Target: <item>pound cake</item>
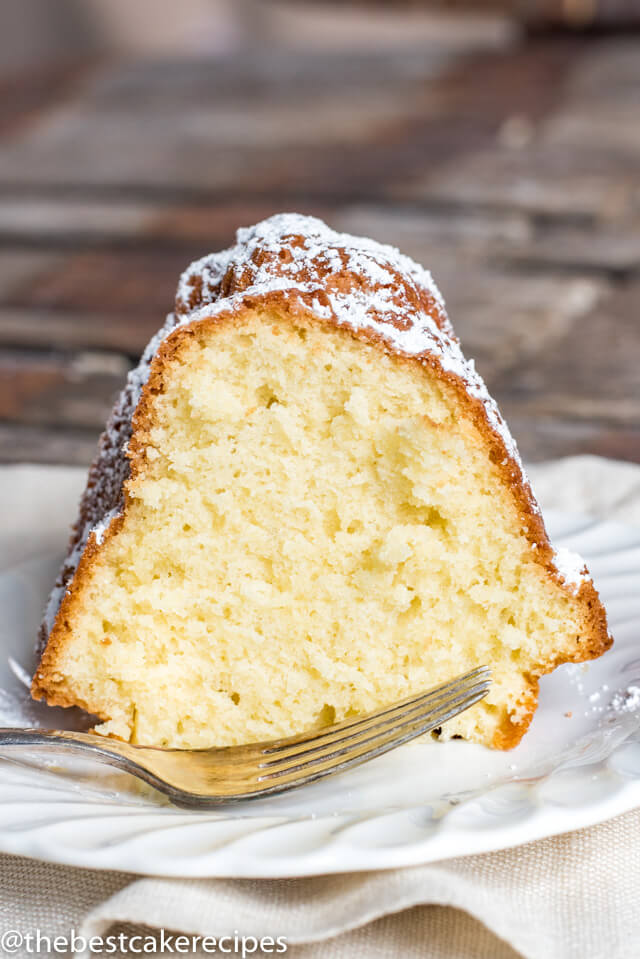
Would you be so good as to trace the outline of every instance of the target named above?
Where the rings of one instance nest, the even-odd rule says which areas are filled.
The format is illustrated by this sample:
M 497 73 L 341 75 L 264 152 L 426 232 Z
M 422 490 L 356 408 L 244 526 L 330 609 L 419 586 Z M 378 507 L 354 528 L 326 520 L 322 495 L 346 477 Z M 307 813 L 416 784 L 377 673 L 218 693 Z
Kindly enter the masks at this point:
M 508 429 L 471 361 L 466 361 L 430 273 L 393 248 L 333 231 L 319 220 L 292 214 L 276 216 L 238 233 L 236 246 L 191 264 L 180 280 L 175 309 L 147 349 L 114 408 L 91 469 L 68 555 L 48 605 L 32 693 L 53 705 L 82 707 L 102 720 L 97 731 L 136 743 L 188 747 L 223 746 L 280 737 L 381 707 L 486 663 L 494 681 L 486 699 L 445 725 L 440 732 L 506 750 L 520 741 L 536 709 L 539 677 L 563 663 L 594 659 L 610 646 L 605 613 L 581 558 L 552 546 Z

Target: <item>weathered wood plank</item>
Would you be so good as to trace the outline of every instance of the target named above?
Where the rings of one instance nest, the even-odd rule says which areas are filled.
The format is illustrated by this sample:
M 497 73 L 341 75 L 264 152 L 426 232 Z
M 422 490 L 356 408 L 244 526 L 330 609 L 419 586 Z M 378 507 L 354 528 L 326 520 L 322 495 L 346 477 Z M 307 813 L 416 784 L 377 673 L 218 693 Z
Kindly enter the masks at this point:
M 527 236 L 515 238 L 511 241 L 499 238 L 492 244 L 491 255 L 508 268 L 553 272 L 558 270 L 597 274 L 601 273 L 624 277 L 640 272 L 640 220 L 625 223 L 604 221 L 597 223 L 589 230 L 548 223 L 534 226 Z
M 553 78 L 554 101 L 544 113 L 523 99 L 518 109 L 504 114 L 502 124 L 496 129 L 493 143 L 486 142 L 482 149 L 458 153 L 453 163 L 434 171 L 429 170 L 398 187 L 398 194 L 462 205 L 520 210 L 551 217 L 612 218 L 622 219 L 636 206 L 634 198 L 639 186 L 640 139 L 636 91 L 640 88 L 640 62 L 637 39 L 614 37 L 583 45 L 580 56 L 574 57 L 561 77 Z M 549 91 L 549 79 L 542 79 L 543 87 Z
M 38 121 L 41 115 L 53 107 L 59 107 L 60 103 L 77 95 L 92 72 L 94 64 L 87 62 L 64 62 L 60 64 L 46 65 L 23 74 L 18 78 L 8 75 L 0 75 L 0 135 L 5 137 L 24 130 Z
M 260 55 L 236 63 L 234 59 L 190 65 L 166 63 L 148 66 L 105 68 L 89 92 L 74 104 L 50 115 L 48 121 L 7 143 L 0 157 L 0 180 L 9 183 L 91 184 L 100 186 L 135 183 L 151 186 L 217 188 L 268 181 L 269 169 L 294 146 L 306 146 L 311 153 L 361 141 L 401 116 L 412 116 L 420 89 L 408 64 L 396 57 L 336 58 L 298 56 Z M 423 77 L 430 77 L 434 67 L 414 56 L 412 61 Z
M 575 420 L 558 414 L 552 416 L 528 415 L 519 415 L 504 397 L 499 401 L 525 462 L 540 462 L 544 460 L 588 453 L 633 462 L 640 462 L 640 428 L 632 426 L 628 427 L 579 419 Z
M 102 429 L 118 392 L 122 387 L 129 365 L 126 359 L 115 354 L 95 353 L 83 353 L 68 357 L 26 354 L 1 351 L 0 356 L 0 420 L 18 423 L 57 427 L 63 426 L 89 430 Z
M 230 242 L 239 226 L 256 222 L 283 209 L 277 199 L 266 200 L 229 197 L 218 202 L 203 201 L 186 203 L 170 196 L 139 198 L 114 197 L 108 201 L 87 197 L 65 196 L 44 196 L 29 193 L 0 198 L 0 244 L 16 255 L 14 248 L 81 251 L 89 249 L 119 248 L 180 250 L 185 247 L 207 249 Z M 313 212 L 328 219 L 337 208 L 324 204 L 313 204 Z
M 139 311 L 133 316 L 127 313 L 88 313 L 50 310 L 46 308 L 37 309 L 21 308 L 4 308 L 0 306 L 0 347 L 8 347 L 39 350 L 46 347 L 56 351 L 66 351 L 103 350 L 121 353 L 133 358 L 137 357 L 160 325 L 160 316 Z
M 203 253 L 200 246 L 196 249 L 173 252 L 128 250 L 119 252 L 73 252 L 59 259 L 52 269 L 41 272 L 35 283 L 32 278 L 15 287 L 11 295 L 5 298 L 6 306 L 25 306 L 73 312 L 107 314 L 128 313 L 130 317 L 155 315 L 159 326 L 167 312 L 172 308 L 178 276 L 189 260 Z
M 51 115 L 49 121 L 8 145 L 0 156 L 0 184 L 13 188 L 20 183 L 93 189 L 245 191 L 250 195 L 306 195 L 313 197 L 381 195 L 386 189 L 485 146 L 506 116 L 526 108 L 534 118 L 546 115 L 554 103 L 558 83 L 578 54 L 577 44 L 567 41 L 500 55 L 470 57 L 443 70 L 440 58 L 416 54 L 379 55 L 362 58 L 268 54 L 216 63 L 215 67 L 151 66 L 143 90 L 126 81 L 127 67 L 106 69 L 88 94 L 72 106 Z M 167 93 L 172 74 L 189 78 Z
M 6 243 L 11 241 L 50 246 L 52 242 L 66 245 L 115 238 L 122 239 L 140 236 L 150 232 L 152 222 L 158 215 L 158 208 L 144 203 L 126 202 L 105 202 L 73 198 L 11 197 L 0 198 L 0 240 Z
M 600 424 L 610 424 L 626 430 L 634 429 L 640 421 L 640 376 L 638 372 L 638 358 L 640 354 L 640 283 L 617 290 L 599 302 L 596 308 L 589 310 L 549 348 L 542 339 L 539 348 L 529 356 L 523 355 L 496 377 L 493 384 L 496 393 L 508 400 L 508 406 L 519 415 L 547 417 L 554 415 Z
M 50 248 L 45 251 L 21 250 L 13 249 L 0 251 L 0 302 L 10 301 L 14 294 L 34 287 L 37 283 L 40 275 L 54 272 L 62 262 L 63 257 Z
M 481 153 L 472 154 L 465 160 L 410 183 L 405 183 L 395 191 L 399 199 L 411 195 L 427 202 L 445 202 L 454 206 L 471 206 L 482 209 L 507 209 L 542 216 L 590 221 L 618 214 L 624 209 L 632 208 L 638 185 L 638 158 L 634 156 L 614 158 L 595 146 L 592 153 L 583 149 L 569 150 L 560 146 L 540 148 L 532 145 L 526 151 L 516 152 L 498 145 Z
M 92 460 L 97 448 L 98 433 L 94 430 L 68 430 L 48 427 L 44 428 L 4 422 L 0 421 L 0 463 L 26 462 L 76 465 L 86 467 Z

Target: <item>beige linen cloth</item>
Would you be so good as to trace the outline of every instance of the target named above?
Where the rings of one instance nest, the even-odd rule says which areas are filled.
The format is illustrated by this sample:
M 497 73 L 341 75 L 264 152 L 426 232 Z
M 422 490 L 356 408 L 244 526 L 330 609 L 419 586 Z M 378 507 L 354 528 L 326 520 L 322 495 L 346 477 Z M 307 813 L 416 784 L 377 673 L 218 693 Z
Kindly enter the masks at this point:
M 281 880 L 191 880 L 157 879 L 55 866 L 11 856 L 0 856 L 0 929 L 39 930 L 47 936 L 68 935 L 71 928 L 85 937 L 122 931 L 148 934 L 157 929 L 204 935 L 285 936 L 289 943 L 287 955 L 302 959 L 380 959 L 389 957 L 441 959 L 632 959 L 640 958 L 640 809 L 600 825 L 508 850 L 391 871 Z M 640 524 L 640 467 L 588 457 L 576 457 L 530 468 L 533 485 L 542 504 Z M 20 467 L 20 482 L 26 498 L 33 494 L 42 476 Z M 78 483 L 77 471 L 58 471 L 59 482 Z M 9 516 L 1 537 L 3 550 L 12 539 Z M 0 488 L 17 477 L 7 469 L 0 471 Z M 26 950 L 10 954 L 26 957 Z M 14 539 L 16 550 L 25 547 Z

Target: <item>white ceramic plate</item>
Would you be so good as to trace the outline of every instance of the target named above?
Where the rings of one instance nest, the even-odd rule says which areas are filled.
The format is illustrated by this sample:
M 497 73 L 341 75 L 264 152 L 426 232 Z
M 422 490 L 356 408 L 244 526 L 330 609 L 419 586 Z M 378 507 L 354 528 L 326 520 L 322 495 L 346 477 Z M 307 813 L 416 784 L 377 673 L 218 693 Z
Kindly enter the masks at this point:
M 616 644 L 602 659 L 586 666 L 565 666 L 542 680 L 540 709 L 524 742 L 508 754 L 461 742 L 411 744 L 355 770 L 289 794 L 213 812 L 187 812 L 173 808 L 153 790 L 116 771 L 83 761 L 72 768 L 68 760 L 35 754 L 27 760 L 0 758 L 0 850 L 66 864 L 170 876 L 284 877 L 403 866 L 510 846 L 593 824 L 640 804 L 640 530 L 551 512 L 545 516 L 555 540 L 584 554 L 607 607 Z M 39 554 L 32 536 L 29 559 L 0 568 L 0 725 L 71 726 L 83 722 L 80 716 L 30 703 L 22 683 L 32 667 L 31 650 L 43 602 L 60 558 L 53 553 Z

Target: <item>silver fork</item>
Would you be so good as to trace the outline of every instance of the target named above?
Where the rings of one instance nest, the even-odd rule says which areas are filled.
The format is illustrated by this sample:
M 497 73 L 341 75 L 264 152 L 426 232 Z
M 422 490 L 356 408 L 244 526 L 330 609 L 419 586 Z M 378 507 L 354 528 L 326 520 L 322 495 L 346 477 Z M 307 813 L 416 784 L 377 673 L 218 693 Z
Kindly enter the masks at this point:
M 203 808 L 271 795 L 301 786 L 367 761 L 434 729 L 486 696 L 491 681 L 488 667 L 479 667 L 447 683 L 372 713 L 285 739 L 232 747 L 186 750 L 158 747 L 138 746 L 88 733 L 33 729 L 0 729 L 0 747 L 41 747 L 60 748 L 87 755 L 124 770 L 156 788 L 178 806 Z

